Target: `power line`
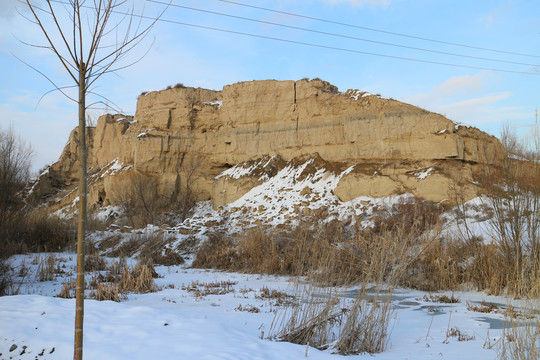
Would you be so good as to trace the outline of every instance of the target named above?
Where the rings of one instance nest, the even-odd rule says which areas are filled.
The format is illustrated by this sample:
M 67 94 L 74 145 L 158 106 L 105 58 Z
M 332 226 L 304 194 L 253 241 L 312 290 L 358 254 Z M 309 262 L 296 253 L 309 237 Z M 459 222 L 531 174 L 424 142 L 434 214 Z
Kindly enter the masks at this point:
M 283 14 L 291 16 L 328 23 L 333 24 L 370 31 L 382 33 L 425 41 L 444 44 L 461 47 L 485 51 L 501 53 L 522 56 L 527 57 L 540 58 L 540 55 L 534 55 L 502 50 L 458 43 L 440 40 L 417 36 L 394 32 L 368 27 L 335 21 L 311 16 L 301 15 L 301 14 L 277 10 L 246 4 L 228 0 L 216 0 L 218 1 L 251 8 L 277 13 Z
M 181 22 L 173 20 L 161 19 L 157 21 L 165 22 L 192 27 L 221 32 L 271 40 L 307 46 L 354 53 L 403 60 L 440 65 L 457 67 L 480 70 L 531 75 L 540 75 L 540 73 L 510 70 L 472 66 L 434 61 L 411 58 L 399 56 L 388 55 L 362 51 L 337 47 L 311 43 L 273 37 L 248 33 L 200 25 Z M 142 16 L 145 18 L 152 19 L 152 18 Z M 142 15 L 133 15 L 137 17 Z
M 538 66 L 535 64 L 526 63 L 474 56 L 442 51 L 435 50 L 415 47 L 404 45 L 368 39 L 322 31 L 284 24 L 261 20 L 218 12 L 174 4 L 170 4 L 166 2 L 155 0 L 146 0 L 146 1 L 190 10 L 200 12 L 248 21 L 298 30 L 325 35 L 360 41 L 408 49 L 453 56 L 479 60 L 527 66 Z
M 157 18 L 157 21 L 162 22 L 214 31 L 250 37 L 270 40 L 293 44 L 313 47 L 346 52 L 374 56 L 423 63 L 471 69 L 508 73 L 531 75 L 540 75 L 540 72 L 532 72 L 511 70 L 473 66 L 426 60 L 390 55 L 376 53 L 337 47 L 286 39 L 261 35 L 213 27 L 182 22 L 174 20 L 169 20 L 162 18 Z M 156 18 L 148 16 L 131 13 L 116 11 L 111 12 L 119 15 L 132 16 L 149 20 L 156 20 Z M 51 1 L 62 4 L 69 5 L 71 4 L 57 0 L 51 0 Z M 81 6 L 84 7 L 93 8 L 89 6 Z

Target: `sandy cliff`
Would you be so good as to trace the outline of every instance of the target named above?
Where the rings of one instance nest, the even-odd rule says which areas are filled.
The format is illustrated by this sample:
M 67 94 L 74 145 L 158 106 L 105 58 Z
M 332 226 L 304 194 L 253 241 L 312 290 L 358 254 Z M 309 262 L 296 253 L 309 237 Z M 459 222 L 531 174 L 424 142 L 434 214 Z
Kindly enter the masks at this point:
M 268 80 L 237 83 L 216 91 L 197 88 L 175 88 L 153 92 L 139 97 L 135 116 L 107 115 L 100 117 L 96 128 L 89 128 L 89 204 L 104 205 L 117 203 L 116 193 L 126 178 L 137 172 L 157 179 L 159 192 L 167 196 L 181 197 L 188 181 L 199 199 L 211 199 L 215 208 L 231 202 L 273 175 L 292 159 L 318 158 L 321 166 L 336 173 L 351 168 L 341 179 L 333 192 L 344 202 L 365 194 L 376 197 L 408 192 L 431 201 L 456 201 L 456 187 L 458 183 L 461 201 L 477 196 L 475 181 L 487 163 L 497 162 L 505 153 L 498 139 L 476 129 L 459 126 L 443 116 L 395 100 L 382 98 L 354 89 L 340 94 L 334 86 L 321 80 L 279 81 Z M 77 162 L 73 133 L 60 158 L 40 180 L 35 192 L 41 197 L 56 192 L 53 206 L 60 207 L 73 202 L 76 192 L 69 193 L 77 183 Z M 257 164 L 240 176 L 217 176 L 238 163 L 250 162 Z

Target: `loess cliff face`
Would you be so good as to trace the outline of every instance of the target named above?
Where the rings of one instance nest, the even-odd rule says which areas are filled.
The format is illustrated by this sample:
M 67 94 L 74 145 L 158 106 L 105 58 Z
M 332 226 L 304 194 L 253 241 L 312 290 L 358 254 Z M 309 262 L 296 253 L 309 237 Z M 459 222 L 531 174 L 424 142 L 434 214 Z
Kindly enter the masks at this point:
M 105 115 L 99 118 L 96 128 L 89 128 L 89 205 L 106 205 L 119 203 L 118 191 L 131 174 L 138 173 L 156 179 L 159 193 L 168 197 L 181 197 L 187 186 L 201 200 L 211 200 L 215 208 L 233 202 L 295 159 L 316 158 L 327 169 L 338 172 L 348 169 L 333 191 L 342 202 L 364 195 L 378 197 L 407 192 L 430 201 L 462 202 L 478 195 L 478 189 L 474 184 L 486 163 L 497 163 L 506 153 L 498 140 L 476 129 L 459 126 L 442 116 L 404 103 L 355 90 L 339 93 L 334 86 L 321 80 L 279 81 L 268 80 L 237 83 L 216 91 L 197 88 L 174 88 L 150 93 L 139 97 L 135 116 Z M 74 201 L 78 167 L 74 131 L 60 158 L 37 182 L 36 194 L 43 197 L 55 193 L 55 200 L 50 202 L 51 206 L 60 208 Z M 238 176 L 217 176 L 235 165 L 251 162 L 260 165 Z

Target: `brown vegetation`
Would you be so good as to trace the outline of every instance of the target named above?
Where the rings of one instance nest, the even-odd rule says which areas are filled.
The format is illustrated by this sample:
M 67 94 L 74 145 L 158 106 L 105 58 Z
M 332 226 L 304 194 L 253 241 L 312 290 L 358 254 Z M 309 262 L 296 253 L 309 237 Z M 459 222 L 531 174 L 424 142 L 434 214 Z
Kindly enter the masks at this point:
M 172 226 L 186 219 L 196 203 L 197 197 L 194 186 L 199 177 L 197 160 L 192 157 L 183 161 L 181 165 L 181 171 L 178 175 L 177 181 L 173 189 L 167 192 L 160 191 L 160 185 L 158 176 L 146 174 L 139 172 L 130 172 L 122 176 L 116 183 L 112 201 L 121 206 L 122 212 L 128 224 L 135 228 L 141 228 L 149 224 L 164 224 Z
M 99 258 L 95 262 L 99 264 L 105 263 L 105 267 L 94 270 L 94 274 L 92 280 L 87 284 L 90 291 L 89 297 L 100 301 L 109 300 L 118 302 L 126 298 L 128 293 L 146 293 L 158 291 L 162 289 L 155 284 L 154 279 L 157 275 L 151 262 L 138 261 L 133 267 L 129 267 L 123 259 L 107 264 L 104 259 Z M 57 297 L 70 298 L 74 296 L 75 283 L 73 279 L 69 279 L 62 284 L 63 286 Z

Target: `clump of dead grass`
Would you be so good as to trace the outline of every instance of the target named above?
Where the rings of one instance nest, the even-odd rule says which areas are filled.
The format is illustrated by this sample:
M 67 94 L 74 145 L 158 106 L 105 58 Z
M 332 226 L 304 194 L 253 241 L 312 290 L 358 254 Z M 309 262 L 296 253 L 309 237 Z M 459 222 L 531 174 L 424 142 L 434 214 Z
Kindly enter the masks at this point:
M 39 281 L 43 282 L 46 281 L 51 281 L 55 279 L 56 275 L 65 273 L 64 272 L 60 265 L 63 259 L 57 258 L 54 254 L 50 254 L 43 258 L 40 257 L 38 268 L 37 271 Z
M 107 244 L 100 243 L 101 249 L 109 248 L 106 255 L 116 257 L 137 257 L 141 259 L 146 259 L 151 260 L 152 264 L 170 266 L 183 264 L 185 260 L 178 252 L 170 248 L 169 245 L 172 241 L 172 238 L 163 231 L 132 233 L 123 240 L 114 236 L 105 240 Z
M 239 282 L 227 280 L 229 281 L 210 282 L 208 283 L 202 283 L 198 281 L 194 281 L 187 286 L 183 285 L 181 289 L 186 291 L 190 293 L 195 297 L 201 298 L 210 295 L 224 295 L 235 291 L 233 287 Z
M 451 304 L 456 303 L 460 303 L 460 299 L 455 297 L 454 295 L 449 296 L 445 295 L 433 295 L 431 293 L 428 297 L 428 295 L 424 295 L 420 300 L 427 302 L 444 303 L 449 303 Z
M 242 306 L 241 304 L 233 310 L 238 311 L 254 313 L 258 313 L 260 312 L 260 308 L 257 307 L 249 304 Z
M 458 341 L 462 342 L 465 341 L 471 341 L 476 339 L 475 335 L 470 335 L 465 332 L 462 332 L 459 328 L 455 327 L 451 327 L 453 328 L 448 329 L 446 333 L 446 335 L 447 339 L 444 341 L 448 341 L 449 336 L 450 337 L 456 337 Z
M 264 285 L 260 290 L 259 294 L 255 295 L 255 298 L 263 300 L 270 300 L 274 306 L 288 306 L 296 304 L 296 297 L 285 292 L 274 289 L 270 289 Z
M 540 358 L 540 315 L 538 302 L 535 303 L 524 318 L 518 319 L 507 316 L 507 326 L 504 331 L 502 339 L 497 349 L 500 359 L 504 360 L 508 359 L 517 360 L 531 360 Z
M 92 280 L 88 282 L 89 298 L 93 298 L 99 301 L 109 300 L 118 302 L 127 298 L 127 295 L 131 293 L 149 293 L 161 290 L 161 287 L 156 285 L 154 279 L 157 275 L 152 263 L 147 261 L 139 261 L 132 267 L 128 266 L 125 259 L 121 259 L 116 262 L 113 262 L 102 271 L 95 271 Z M 71 279 L 69 279 L 62 284 L 63 287 L 57 297 L 70 298 L 74 297 L 75 282 Z
M 55 294 L 56 297 L 69 299 L 75 297 L 76 282 L 71 278 L 67 279 L 69 280 L 63 282 L 61 291 L 56 295 Z

